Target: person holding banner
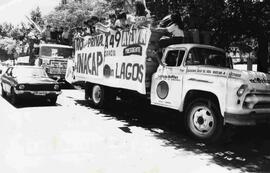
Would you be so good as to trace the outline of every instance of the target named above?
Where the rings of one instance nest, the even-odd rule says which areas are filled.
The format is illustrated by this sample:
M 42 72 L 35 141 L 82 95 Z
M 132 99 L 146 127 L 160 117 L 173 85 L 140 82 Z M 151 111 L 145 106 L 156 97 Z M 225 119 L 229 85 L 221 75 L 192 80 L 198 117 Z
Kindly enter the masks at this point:
M 135 16 L 134 20 L 135 24 L 133 24 L 137 27 L 148 27 L 151 22 L 151 17 L 150 13 L 146 8 L 143 2 L 139 1 L 136 1 L 135 6 Z
M 97 34 L 95 26 L 99 21 L 98 17 L 96 16 L 92 16 L 92 17 L 84 22 L 84 24 L 85 24 L 87 28 L 85 32 L 85 35 L 95 35 Z
M 151 17 L 150 14 L 150 12 L 146 10 L 146 8 L 144 4 L 142 4 L 144 3 L 140 1 L 136 1 L 135 6 L 135 16 L 138 17 Z
M 130 27 L 131 24 L 132 23 L 127 20 L 127 14 L 124 12 L 123 12 L 119 14 L 118 18 L 115 23 L 116 28 L 119 29 L 125 29 Z
M 110 29 L 116 30 L 114 29 L 116 29 L 116 25 L 115 25 L 117 17 L 116 18 L 116 14 L 109 14 L 109 25 Z

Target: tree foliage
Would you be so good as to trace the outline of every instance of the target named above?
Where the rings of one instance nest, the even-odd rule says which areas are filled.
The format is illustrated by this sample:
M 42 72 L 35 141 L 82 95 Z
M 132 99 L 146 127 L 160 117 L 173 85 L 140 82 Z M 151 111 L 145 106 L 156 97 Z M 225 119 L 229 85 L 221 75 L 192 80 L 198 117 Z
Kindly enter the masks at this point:
M 267 72 L 269 64 L 269 51 L 268 53 L 270 30 L 270 0 L 227 0 L 226 3 L 226 8 L 224 12 L 224 29 L 228 34 L 228 42 L 237 42 L 249 39 L 255 39 L 258 44 L 257 52 L 258 64 L 258 71 Z
M 35 8 L 37 9 L 31 11 L 30 14 L 31 19 L 36 23 L 41 26 L 45 24 L 44 23 L 43 19 L 42 14 L 39 7 Z
M 68 26 L 72 28 L 77 26 L 81 26 L 85 20 L 89 19 L 92 15 L 101 16 L 105 16 L 107 12 L 108 11 L 109 11 L 107 2 L 105 1 L 91 0 L 93 1 L 86 1 L 85 3 L 73 2 L 66 4 L 57 6 L 53 12 L 45 17 L 46 23 L 49 24 L 59 27 L 60 26 Z
M 228 48 L 231 44 L 236 42 L 244 47 L 249 46 L 253 47 L 255 41 L 258 45 L 257 51 L 258 63 L 258 70 L 264 72 L 268 72 L 269 51 L 268 53 L 270 29 L 270 0 L 195 0 L 197 1 L 179 0 L 175 1 L 171 0 L 147 0 L 148 6 L 153 14 L 159 19 L 167 15 L 168 13 L 177 11 L 182 14 L 186 28 L 184 29 L 189 29 L 195 26 L 200 30 L 207 30 L 213 32 L 213 43 L 218 46 L 224 48 Z

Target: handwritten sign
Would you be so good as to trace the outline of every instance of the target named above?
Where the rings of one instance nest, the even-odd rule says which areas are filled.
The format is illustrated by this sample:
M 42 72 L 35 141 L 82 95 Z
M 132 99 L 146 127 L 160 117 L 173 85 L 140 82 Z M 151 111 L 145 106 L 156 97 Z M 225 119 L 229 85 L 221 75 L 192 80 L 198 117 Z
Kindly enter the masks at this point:
M 144 84 L 146 68 L 145 66 L 146 58 L 146 50 L 148 45 L 151 32 L 147 27 L 142 29 L 136 29 L 124 31 L 125 30 L 114 31 L 114 30 L 109 33 L 92 36 L 87 36 L 75 39 L 75 53 L 74 68 L 69 68 L 69 74 L 73 75 L 72 79 L 76 81 L 85 81 L 113 87 L 121 88 L 138 91 L 140 93 L 145 94 L 145 82 Z M 70 69 L 74 69 L 74 72 L 71 72 Z M 70 77 L 66 76 L 67 78 L 71 79 Z

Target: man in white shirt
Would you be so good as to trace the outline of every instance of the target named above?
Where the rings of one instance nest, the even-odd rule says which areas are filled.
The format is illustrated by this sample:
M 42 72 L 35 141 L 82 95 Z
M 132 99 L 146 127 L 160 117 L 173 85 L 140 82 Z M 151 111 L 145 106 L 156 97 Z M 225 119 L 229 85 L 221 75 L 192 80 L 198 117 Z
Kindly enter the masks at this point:
M 160 48 L 164 48 L 170 45 L 175 44 L 179 44 L 183 42 L 184 34 L 183 29 L 183 25 L 181 17 L 179 14 L 172 14 L 171 17 L 171 23 L 169 23 L 167 27 L 163 28 L 159 28 L 156 30 L 161 30 L 166 31 L 172 36 L 163 38 L 160 39 L 159 44 Z

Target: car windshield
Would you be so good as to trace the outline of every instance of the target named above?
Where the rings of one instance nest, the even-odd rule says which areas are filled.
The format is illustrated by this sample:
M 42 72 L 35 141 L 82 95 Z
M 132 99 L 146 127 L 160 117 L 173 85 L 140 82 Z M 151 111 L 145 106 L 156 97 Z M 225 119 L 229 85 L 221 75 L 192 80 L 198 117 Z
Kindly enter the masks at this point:
M 231 68 L 232 68 L 228 58 L 226 58 L 226 56 L 224 52 L 212 49 L 200 48 L 192 48 L 188 55 L 188 56 L 186 60 L 186 65 L 204 65 L 216 67 Z
M 73 49 L 71 48 L 54 47 L 51 46 L 44 46 L 40 48 L 41 57 L 42 56 L 48 56 L 57 57 L 68 58 L 72 57 L 72 53 Z
M 15 77 L 21 76 L 24 77 L 34 77 L 41 78 L 48 77 L 44 69 L 40 68 L 14 68 L 12 72 L 12 75 Z

